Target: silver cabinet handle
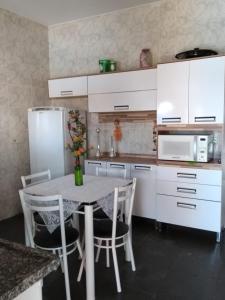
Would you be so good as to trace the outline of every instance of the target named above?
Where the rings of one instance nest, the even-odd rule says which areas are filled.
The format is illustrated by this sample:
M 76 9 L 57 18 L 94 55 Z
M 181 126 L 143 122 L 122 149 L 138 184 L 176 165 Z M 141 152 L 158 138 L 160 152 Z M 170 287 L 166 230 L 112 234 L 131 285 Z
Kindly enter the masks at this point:
M 114 106 L 114 110 L 129 110 L 129 105 L 116 105 L 118 106 Z
M 197 207 L 197 205 L 188 203 L 181 202 L 177 202 L 177 207 L 185 208 L 190 209 L 196 209 Z
M 100 163 L 96 162 L 88 162 L 88 165 L 101 166 L 103 165 L 99 162 Z
M 180 123 L 181 121 L 181 117 L 176 117 L 172 118 L 162 118 L 162 123 Z
M 177 177 L 180 178 L 195 179 L 197 178 L 197 174 L 191 173 L 177 173 Z
M 188 188 L 181 187 L 177 187 L 177 192 L 184 193 L 192 194 L 196 194 L 197 192 L 197 190 L 196 189 Z
M 142 166 L 136 165 L 134 166 L 135 170 L 146 171 L 151 171 L 152 168 L 149 166 Z
M 119 164 L 110 164 L 110 167 L 113 168 L 125 169 L 125 165 Z
M 73 91 L 68 91 L 70 90 L 66 91 L 62 91 L 59 93 L 63 96 L 69 96 L 73 95 Z
M 197 117 L 193 118 L 195 119 L 195 122 L 216 122 L 216 117 L 214 116 L 206 116 L 202 117 Z

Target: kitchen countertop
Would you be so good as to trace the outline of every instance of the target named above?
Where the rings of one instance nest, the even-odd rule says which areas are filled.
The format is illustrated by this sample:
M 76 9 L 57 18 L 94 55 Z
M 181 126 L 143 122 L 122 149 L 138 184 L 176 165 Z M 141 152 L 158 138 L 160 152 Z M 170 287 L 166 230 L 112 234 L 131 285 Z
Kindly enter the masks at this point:
M 30 287 L 35 283 L 40 280 L 47 275 L 58 268 L 59 264 L 59 260 L 57 256 L 40 250 L 31 248 L 12 242 L 0 239 L 0 300 L 9 300 L 13 299 Z
M 156 156 L 145 156 L 131 155 L 117 156 L 113 158 L 108 157 L 110 156 L 104 156 L 103 154 L 103 156 L 99 158 L 94 157 L 90 157 L 86 160 L 103 161 L 112 162 L 124 163 L 128 163 L 147 164 L 151 164 L 156 165 L 157 161 L 157 160 Z
M 112 158 L 106 155 L 101 156 L 100 158 L 92 157 L 87 158 L 87 160 L 112 162 L 123 163 L 124 163 L 145 164 L 166 166 L 188 168 L 200 168 L 204 169 L 221 170 L 222 168 L 222 164 L 217 161 L 213 161 L 208 163 L 193 162 L 175 161 L 158 160 L 156 156 L 138 155 L 123 155 Z

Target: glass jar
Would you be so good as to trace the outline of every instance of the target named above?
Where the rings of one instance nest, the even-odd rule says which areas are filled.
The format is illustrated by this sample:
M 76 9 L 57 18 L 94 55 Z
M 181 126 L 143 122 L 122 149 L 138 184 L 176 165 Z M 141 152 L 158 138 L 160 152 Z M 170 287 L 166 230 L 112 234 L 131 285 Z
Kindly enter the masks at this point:
M 78 157 L 76 157 L 76 162 L 74 170 L 74 175 L 75 185 L 78 186 L 82 186 L 83 184 L 83 173 L 82 168 L 80 164 L 80 158 Z

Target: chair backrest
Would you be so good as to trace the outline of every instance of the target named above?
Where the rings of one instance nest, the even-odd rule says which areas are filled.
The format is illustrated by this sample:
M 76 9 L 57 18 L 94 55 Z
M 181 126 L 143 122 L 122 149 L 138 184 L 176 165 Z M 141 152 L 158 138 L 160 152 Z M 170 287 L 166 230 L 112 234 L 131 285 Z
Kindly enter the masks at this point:
M 31 247 L 34 247 L 35 245 L 32 232 L 33 214 L 36 212 L 46 212 L 44 213 L 53 212 L 58 212 L 60 220 L 61 233 L 62 247 L 66 247 L 65 232 L 64 217 L 63 204 L 63 200 L 61 195 L 41 196 L 35 196 L 28 194 L 27 194 L 23 192 L 25 191 L 21 190 L 19 192 L 25 220 L 27 230 Z
M 21 180 L 22 182 L 23 188 L 40 183 L 51 180 L 51 175 L 50 170 L 48 170 L 41 172 L 32 174 L 30 175 L 25 176 L 21 176 Z
M 133 207 L 134 202 L 134 198 L 136 186 L 136 178 L 133 178 L 132 183 L 124 187 L 121 187 L 115 188 L 114 195 L 114 201 L 113 218 L 112 239 L 115 239 L 116 235 L 116 230 L 118 218 L 118 210 L 122 207 L 124 207 L 125 218 L 125 222 L 130 228 L 131 223 Z

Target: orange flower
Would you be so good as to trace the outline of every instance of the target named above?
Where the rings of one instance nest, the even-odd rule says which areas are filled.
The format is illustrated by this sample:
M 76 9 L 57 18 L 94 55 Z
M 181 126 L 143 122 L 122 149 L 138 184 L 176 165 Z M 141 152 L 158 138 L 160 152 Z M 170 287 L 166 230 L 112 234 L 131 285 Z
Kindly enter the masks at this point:
M 80 153 L 84 153 L 85 151 L 83 147 L 80 147 L 79 149 Z

